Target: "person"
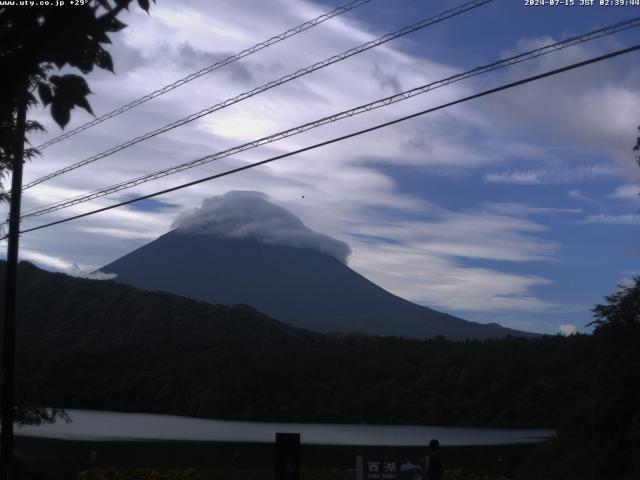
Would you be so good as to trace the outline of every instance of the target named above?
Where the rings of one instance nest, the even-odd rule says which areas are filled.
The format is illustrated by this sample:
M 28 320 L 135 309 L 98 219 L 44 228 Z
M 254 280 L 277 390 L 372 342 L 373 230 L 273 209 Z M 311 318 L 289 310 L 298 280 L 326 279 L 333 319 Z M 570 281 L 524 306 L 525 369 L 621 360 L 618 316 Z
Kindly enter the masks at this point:
M 440 445 L 438 439 L 432 439 L 429 443 L 429 454 L 426 459 L 425 466 L 425 480 L 442 480 L 444 477 L 445 468 L 439 450 Z

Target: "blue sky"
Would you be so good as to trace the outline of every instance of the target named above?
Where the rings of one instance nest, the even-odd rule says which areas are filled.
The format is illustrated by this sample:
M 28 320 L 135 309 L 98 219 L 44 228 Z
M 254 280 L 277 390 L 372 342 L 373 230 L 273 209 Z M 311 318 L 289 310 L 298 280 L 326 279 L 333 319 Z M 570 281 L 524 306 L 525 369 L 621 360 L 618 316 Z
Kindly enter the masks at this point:
M 590 307 L 640 271 L 638 197 L 640 172 L 632 153 L 640 118 L 640 54 L 636 53 L 469 103 L 259 169 L 162 197 L 152 201 L 23 236 L 23 257 L 50 269 L 76 273 L 96 269 L 167 231 L 180 212 L 199 205 L 202 199 L 234 190 L 262 191 L 274 202 L 300 217 L 309 227 L 350 244 L 349 266 L 395 294 L 469 320 L 500 323 L 510 327 L 549 333 L 584 329 L 591 318 Z M 95 189 L 266 135 L 381 97 L 640 14 L 640 7 L 525 6 L 520 0 L 496 0 L 484 6 L 312 74 L 28 191 L 24 199 L 26 209 Z M 90 76 L 94 111 L 102 113 L 322 13 L 341 2 L 274 1 L 244 0 L 233 2 L 194 0 L 179 2 L 160 0 L 148 16 L 134 9 L 126 20 L 130 27 L 114 37 L 113 54 L 117 76 L 98 71 Z M 368 4 L 188 85 L 47 150 L 44 155 L 26 166 L 26 182 L 200 109 L 459 4 L 455 1 L 373 0 Z M 402 103 L 148 184 L 129 191 L 27 222 L 27 227 L 144 194 L 414 112 L 497 85 L 633 44 L 639 40 L 638 28 L 504 70 L 451 85 Z M 50 133 L 33 139 L 34 144 L 59 132 L 42 109 L 30 114 L 44 123 Z M 86 113 L 76 111 L 70 128 L 90 119 Z

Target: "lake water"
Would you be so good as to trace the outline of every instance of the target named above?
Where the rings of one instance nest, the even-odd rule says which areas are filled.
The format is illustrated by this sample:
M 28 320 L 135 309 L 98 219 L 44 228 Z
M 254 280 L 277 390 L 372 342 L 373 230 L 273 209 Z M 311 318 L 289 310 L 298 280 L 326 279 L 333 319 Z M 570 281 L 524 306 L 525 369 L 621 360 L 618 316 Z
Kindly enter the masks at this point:
M 81 410 L 66 410 L 72 420 L 71 424 L 60 421 L 51 425 L 16 427 L 16 435 L 87 441 L 122 440 L 130 441 L 143 440 L 168 440 L 273 443 L 276 432 L 296 432 L 301 434 L 301 442 L 305 444 L 330 445 L 398 446 L 424 446 L 432 438 L 438 438 L 443 445 L 454 446 L 511 444 L 536 442 L 555 436 L 555 431 L 546 429 L 504 429 L 449 427 L 335 424 L 269 423 L 213 420 L 178 416 Z

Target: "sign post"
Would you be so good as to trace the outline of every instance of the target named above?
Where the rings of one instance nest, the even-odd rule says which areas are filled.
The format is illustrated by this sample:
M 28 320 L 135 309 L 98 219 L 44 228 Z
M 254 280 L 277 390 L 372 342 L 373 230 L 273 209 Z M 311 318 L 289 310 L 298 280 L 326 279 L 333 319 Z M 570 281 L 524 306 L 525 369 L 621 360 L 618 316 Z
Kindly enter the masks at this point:
M 275 448 L 275 480 L 300 480 L 300 433 L 276 433 Z

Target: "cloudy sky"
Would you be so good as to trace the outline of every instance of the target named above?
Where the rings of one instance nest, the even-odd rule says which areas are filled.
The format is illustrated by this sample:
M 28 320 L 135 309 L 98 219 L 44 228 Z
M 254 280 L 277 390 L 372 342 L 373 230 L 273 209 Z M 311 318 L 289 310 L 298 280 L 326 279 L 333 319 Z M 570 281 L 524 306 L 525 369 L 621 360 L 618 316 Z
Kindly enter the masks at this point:
M 347 264 L 379 285 L 410 300 L 475 321 L 496 322 L 514 328 L 551 333 L 581 330 L 591 320 L 590 308 L 639 271 L 639 170 L 632 153 L 640 118 L 640 53 L 632 54 L 467 103 L 288 159 L 133 205 L 22 236 L 21 256 L 49 269 L 76 273 L 96 269 L 168 231 L 181 212 L 199 206 L 202 200 L 234 190 L 258 191 L 302 220 L 310 228 L 346 243 L 352 248 Z M 323 69 L 26 191 L 23 202 L 24 211 L 209 154 L 526 50 L 598 28 L 640 14 L 638 7 L 525 7 L 522 1 L 499 0 Z M 129 27 L 113 37 L 112 53 L 117 73 L 97 72 L 89 76 L 92 106 L 98 115 L 338 6 L 338 1 L 269 0 L 159 0 L 148 16 L 136 8 L 123 18 Z M 26 165 L 26 182 L 304 67 L 462 3 L 457 1 L 373 0 L 366 5 L 188 84 L 125 114 L 44 150 L 43 155 Z M 421 96 L 82 205 L 25 221 L 27 228 L 219 172 L 380 123 L 516 79 L 637 43 L 638 31 L 634 29 L 507 69 L 460 82 Z M 33 110 L 29 118 L 41 120 L 49 133 L 30 138 L 35 145 L 61 132 L 44 110 Z M 92 119 L 85 111 L 74 111 L 70 129 Z

